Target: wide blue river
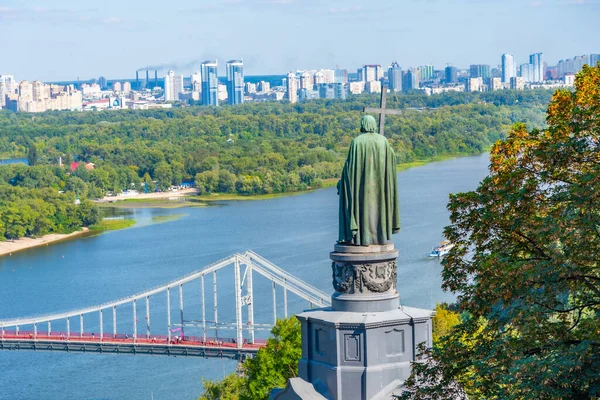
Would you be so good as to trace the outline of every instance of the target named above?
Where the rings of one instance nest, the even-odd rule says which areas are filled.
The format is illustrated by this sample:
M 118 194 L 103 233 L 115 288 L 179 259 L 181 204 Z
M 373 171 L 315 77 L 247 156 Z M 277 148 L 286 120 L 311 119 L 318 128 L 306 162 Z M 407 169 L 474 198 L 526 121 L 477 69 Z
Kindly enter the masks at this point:
M 0 319 L 46 314 L 99 304 L 127 296 L 167 282 L 237 252 L 251 249 L 282 268 L 324 291 L 332 293 L 329 254 L 337 237 L 338 198 L 334 187 L 300 195 L 262 201 L 228 202 L 218 206 L 201 208 L 126 210 L 127 217 L 139 221 L 134 227 L 29 250 L 0 258 Z M 235 362 L 226 360 L 172 357 L 0 351 L 0 399 L 196 399 L 202 392 L 202 379 L 218 379 L 234 370 Z M 449 193 L 474 190 L 486 173 L 490 158 L 486 155 L 458 158 L 404 171 L 398 174 L 401 208 L 402 231 L 393 238 L 400 255 L 398 266 L 398 287 L 402 304 L 432 309 L 436 302 L 451 301 L 454 295 L 441 291 L 440 261 L 426 257 L 433 246 L 443 239 L 442 230 L 449 223 L 446 207 Z M 262 300 L 255 284 L 257 322 L 271 322 L 271 291 L 265 291 Z M 185 293 L 186 311 L 195 317 L 199 314 L 198 298 Z M 234 321 L 233 310 L 226 298 L 219 306 L 219 318 Z M 156 224 L 156 217 L 183 213 L 180 219 Z M 291 312 L 301 311 L 306 304 L 290 298 Z M 219 293 L 231 299 L 232 286 L 224 282 Z

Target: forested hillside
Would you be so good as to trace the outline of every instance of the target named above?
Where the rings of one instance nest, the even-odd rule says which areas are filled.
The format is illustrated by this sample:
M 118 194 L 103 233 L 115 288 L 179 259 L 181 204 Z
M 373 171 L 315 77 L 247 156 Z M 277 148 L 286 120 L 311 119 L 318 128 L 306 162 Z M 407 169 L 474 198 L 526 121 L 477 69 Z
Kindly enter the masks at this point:
M 16 164 L 0 166 L 0 185 L 21 187 L 20 200 L 47 197 L 47 193 L 38 190 L 48 188 L 76 196 L 81 200 L 99 198 L 110 192 L 117 193 L 127 189 L 148 190 L 163 190 L 186 181 L 195 182 L 202 193 L 216 192 L 245 194 L 278 193 L 320 187 L 322 180 L 339 176 L 350 142 L 357 134 L 363 106 L 377 106 L 378 95 L 354 96 L 346 101 L 316 101 L 303 104 L 265 103 L 248 103 L 240 106 L 215 108 L 191 106 L 162 110 L 86 112 L 50 112 L 39 114 L 0 112 L 0 156 L 4 158 L 28 157 L 31 165 Z M 387 107 L 405 109 L 404 115 L 387 118 L 386 134 L 396 152 L 398 164 L 445 155 L 474 154 L 482 152 L 505 134 L 515 122 L 525 121 L 532 127 L 543 127 L 545 108 L 551 95 L 551 91 L 504 91 L 487 93 L 453 93 L 431 96 L 420 94 L 390 95 Z M 23 218 L 15 216 L 14 210 L 28 209 L 5 196 L 0 201 L 0 239 L 64 230 L 80 221 L 67 224 L 56 222 L 45 228 L 29 227 L 8 232 L 6 227 Z M 85 168 L 85 163 L 95 163 L 94 169 Z M 71 172 L 75 160 L 80 165 Z M 63 167 L 58 166 L 59 156 L 63 161 Z
M 144 180 L 151 186 L 153 181 L 162 189 L 186 180 L 198 180 L 199 187 L 205 191 L 236 192 L 246 194 L 292 191 L 319 186 L 321 180 L 338 176 L 350 142 L 357 133 L 362 106 L 377 104 L 377 95 L 364 95 L 345 101 L 319 101 L 293 105 L 278 103 L 245 104 L 241 106 L 212 108 L 190 107 L 167 110 L 76 113 L 52 112 L 39 115 L 0 112 L 0 154 L 4 157 L 25 156 L 32 145 L 37 149 L 37 165 L 57 164 L 60 155 L 67 166 L 72 160 L 96 163 L 94 171 L 79 170 L 68 177 L 55 169 L 44 168 L 35 172 L 16 167 L 9 167 L 12 172 L 2 171 L 2 181 L 8 183 L 19 174 L 18 185 L 63 188 L 67 187 L 85 197 L 99 197 L 107 191 L 118 192 Z M 404 94 L 391 97 L 388 107 L 407 109 L 400 117 L 388 117 L 386 131 L 400 163 L 442 155 L 466 154 L 481 152 L 502 136 L 514 122 L 524 121 L 533 126 L 543 125 L 545 107 L 551 95 L 549 91 L 506 91 L 487 93 L 452 93 L 428 97 L 420 94 Z M 410 107 L 437 107 L 433 109 L 410 109 Z

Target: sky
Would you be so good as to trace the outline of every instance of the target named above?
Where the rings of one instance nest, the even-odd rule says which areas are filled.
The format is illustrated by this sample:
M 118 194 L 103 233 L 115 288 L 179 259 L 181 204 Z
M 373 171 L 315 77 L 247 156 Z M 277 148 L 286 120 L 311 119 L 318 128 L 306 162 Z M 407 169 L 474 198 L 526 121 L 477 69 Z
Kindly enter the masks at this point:
M 0 74 L 12 74 L 17 79 L 52 81 L 96 78 L 104 76 L 110 79 L 135 77 L 135 71 L 146 66 L 164 66 L 158 75 L 162 77 L 170 66 L 178 74 L 189 74 L 199 69 L 199 62 L 217 58 L 219 63 L 219 75 L 225 75 L 225 61 L 243 58 L 246 75 L 281 74 L 296 70 L 340 67 L 353 71 L 365 64 L 380 64 L 385 67 L 395 60 L 404 68 L 433 64 L 438 70 L 449 64 L 465 69 L 471 64 L 499 65 L 502 53 L 514 54 L 517 64 L 528 62 L 528 54 L 543 52 L 545 61 L 554 66 L 558 60 L 583 54 L 600 53 L 600 0 L 194 0 L 95 0 L 0 0 Z

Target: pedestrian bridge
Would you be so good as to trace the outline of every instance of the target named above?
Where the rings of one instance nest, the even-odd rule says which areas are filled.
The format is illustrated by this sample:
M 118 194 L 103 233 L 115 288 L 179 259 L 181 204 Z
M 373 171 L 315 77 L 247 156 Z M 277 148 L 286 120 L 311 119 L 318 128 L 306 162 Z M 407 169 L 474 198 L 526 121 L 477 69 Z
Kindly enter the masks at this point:
M 255 338 L 256 331 L 269 331 L 276 321 L 278 309 L 283 311 L 283 316 L 288 317 L 288 293 L 306 302 L 309 308 L 330 306 L 330 296 L 288 273 L 252 251 L 235 254 L 176 280 L 146 291 L 111 302 L 96 306 L 48 315 L 0 320 L 0 350 L 56 351 L 107 354 L 136 354 L 178 356 L 217 357 L 240 359 L 251 356 L 266 344 L 265 340 Z M 267 283 L 270 288 L 271 296 L 261 290 L 261 300 L 271 297 L 272 307 L 271 323 L 255 323 L 255 278 L 262 280 L 262 288 Z M 234 306 L 234 313 L 219 314 L 219 294 L 217 282 L 217 273 L 222 273 L 227 279 L 218 281 L 231 285 L 227 280 L 233 278 L 233 293 L 227 292 L 226 296 Z M 184 287 L 186 296 L 200 296 L 192 301 L 195 306 L 191 313 L 201 316 L 196 319 L 185 319 L 190 311 L 184 309 Z M 151 317 L 155 314 L 166 315 L 166 321 L 151 325 Z M 172 291 L 178 295 L 178 303 L 171 304 Z M 207 297 L 206 286 L 213 288 Z M 53 331 L 53 327 L 59 326 L 64 329 Z M 213 309 L 209 316 L 207 306 Z M 140 322 L 139 315 L 145 318 Z M 279 301 L 276 296 L 282 294 Z

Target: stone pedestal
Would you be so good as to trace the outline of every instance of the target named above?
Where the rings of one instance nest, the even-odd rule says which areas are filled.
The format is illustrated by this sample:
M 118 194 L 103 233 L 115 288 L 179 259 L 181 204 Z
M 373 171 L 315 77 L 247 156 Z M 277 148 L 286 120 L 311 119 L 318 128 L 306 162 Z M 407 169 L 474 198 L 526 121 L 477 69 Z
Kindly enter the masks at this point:
M 332 308 L 336 311 L 359 312 L 379 312 L 392 310 L 399 307 L 399 296 L 396 290 L 397 272 L 396 260 L 399 254 L 392 244 L 383 245 L 361 246 L 343 245 L 337 244 L 329 255 L 332 260 L 333 284 L 335 292 L 332 298 Z
M 401 385 L 410 374 L 410 362 L 415 360 L 417 343 L 425 342 L 431 346 L 431 311 L 400 306 L 396 285 L 397 276 L 396 261 L 398 253 L 393 244 L 378 246 L 356 246 L 336 245 L 330 256 L 332 263 L 333 284 L 335 291 L 332 297 L 332 307 L 323 309 L 307 311 L 298 315 L 302 328 L 302 357 L 299 363 L 299 377 L 291 380 L 285 389 L 273 392 L 271 398 L 280 400 L 295 399 L 318 399 L 349 400 L 391 399 L 392 394 L 399 394 Z

